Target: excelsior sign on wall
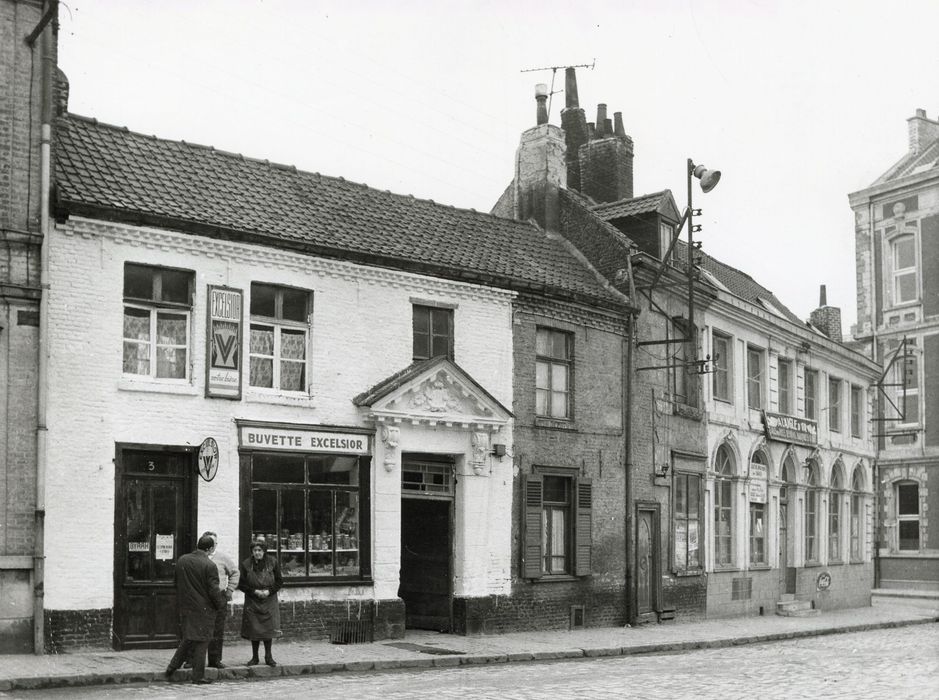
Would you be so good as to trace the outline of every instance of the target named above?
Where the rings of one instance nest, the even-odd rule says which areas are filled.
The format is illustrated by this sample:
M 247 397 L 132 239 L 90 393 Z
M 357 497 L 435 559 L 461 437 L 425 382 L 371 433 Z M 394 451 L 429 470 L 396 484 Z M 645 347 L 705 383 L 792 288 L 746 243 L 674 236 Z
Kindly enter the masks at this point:
M 208 290 L 207 370 L 206 383 L 206 397 L 213 397 L 237 399 L 241 398 L 242 382 L 241 355 L 242 333 L 242 304 L 243 294 L 241 290 L 209 285 Z

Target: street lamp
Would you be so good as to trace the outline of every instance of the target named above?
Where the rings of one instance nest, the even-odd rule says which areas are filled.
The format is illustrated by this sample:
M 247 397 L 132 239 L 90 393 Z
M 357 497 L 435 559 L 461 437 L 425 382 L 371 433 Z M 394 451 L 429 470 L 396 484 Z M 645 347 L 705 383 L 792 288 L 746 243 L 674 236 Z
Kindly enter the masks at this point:
M 695 248 L 693 235 L 696 230 L 700 231 L 700 225 L 693 225 L 694 218 L 692 179 L 697 178 L 704 193 L 710 192 L 718 183 L 721 177 L 721 172 L 716 170 L 710 170 L 701 165 L 697 165 L 689 158 L 687 162 L 687 208 L 683 219 L 687 219 L 688 231 L 688 325 L 687 333 L 690 347 L 688 362 L 689 368 L 697 368 L 697 335 L 694 323 L 694 260 Z M 696 213 L 700 215 L 700 209 Z

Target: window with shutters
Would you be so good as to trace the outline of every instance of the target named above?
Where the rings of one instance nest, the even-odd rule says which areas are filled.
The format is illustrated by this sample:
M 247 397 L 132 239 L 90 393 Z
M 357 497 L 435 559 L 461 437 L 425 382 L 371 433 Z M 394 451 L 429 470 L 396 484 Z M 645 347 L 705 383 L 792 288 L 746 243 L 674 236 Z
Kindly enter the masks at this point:
M 124 267 L 123 291 L 124 295 L 123 328 L 123 373 L 163 380 L 187 380 L 189 375 L 190 321 L 192 306 L 194 273 L 190 271 L 131 263 L 126 263 Z
M 532 474 L 523 477 L 523 508 L 524 541 L 522 555 L 522 577 L 531 579 L 569 578 L 573 576 L 585 576 L 590 574 L 592 547 L 592 485 L 591 480 L 576 476 L 577 470 L 571 469 L 536 467 Z

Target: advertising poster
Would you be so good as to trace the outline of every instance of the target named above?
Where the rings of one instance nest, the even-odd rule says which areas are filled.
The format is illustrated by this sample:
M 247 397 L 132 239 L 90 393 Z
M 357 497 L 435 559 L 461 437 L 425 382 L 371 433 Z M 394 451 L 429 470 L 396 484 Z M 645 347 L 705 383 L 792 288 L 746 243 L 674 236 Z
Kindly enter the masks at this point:
M 209 285 L 208 290 L 208 311 L 206 397 L 240 399 L 242 388 L 241 352 L 243 319 L 242 320 L 243 294 L 241 290 Z

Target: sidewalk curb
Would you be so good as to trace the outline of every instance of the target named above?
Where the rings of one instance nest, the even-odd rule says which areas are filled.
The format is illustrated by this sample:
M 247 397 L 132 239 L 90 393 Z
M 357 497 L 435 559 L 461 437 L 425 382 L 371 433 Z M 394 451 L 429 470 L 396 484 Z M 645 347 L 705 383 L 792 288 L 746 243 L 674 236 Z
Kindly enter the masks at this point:
M 343 662 L 315 662 L 307 664 L 289 664 L 276 667 L 228 667 L 221 670 L 207 669 L 206 676 L 220 681 L 229 680 L 276 678 L 346 672 L 352 673 L 404 669 L 421 669 L 556 660 L 643 655 L 719 648 L 830 635 L 939 623 L 939 615 L 915 619 L 898 620 L 807 630 L 802 630 L 736 637 L 677 642 L 666 642 L 643 645 L 563 649 L 547 651 L 499 653 L 486 653 L 430 658 L 367 660 Z M 93 686 L 115 686 L 136 683 L 176 683 L 190 681 L 191 671 L 177 671 L 169 682 L 161 671 L 146 672 L 131 671 L 127 672 L 77 674 L 0 679 L 0 692 L 10 691 Z

